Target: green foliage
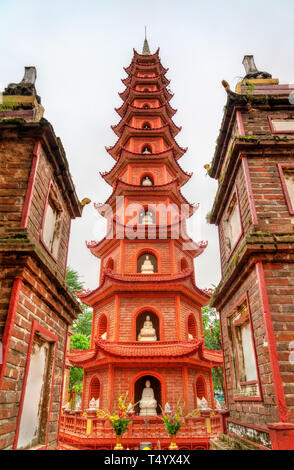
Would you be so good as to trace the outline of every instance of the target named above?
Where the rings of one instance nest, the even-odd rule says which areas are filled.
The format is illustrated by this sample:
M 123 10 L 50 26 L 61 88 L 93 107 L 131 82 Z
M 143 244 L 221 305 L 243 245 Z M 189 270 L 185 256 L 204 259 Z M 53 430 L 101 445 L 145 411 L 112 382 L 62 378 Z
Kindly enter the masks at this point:
M 75 295 L 75 291 L 79 291 L 83 289 L 83 282 L 80 280 L 79 275 L 76 271 L 69 267 L 67 267 L 66 274 L 66 281 L 73 295 Z
M 132 421 L 132 420 L 124 418 L 119 418 L 121 419 L 111 421 L 111 424 L 115 433 L 117 436 L 121 436 L 128 428 L 129 423 Z
M 83 304 L 81 304 L 82 309 L 83 313 L 78 315 L 78 317 L 73 323 L 71 328 L 75 333 L 87 336 L 89 339 L 91 335 L 92 321 L 92 313 L 91 309 L 87 306 Z M 69 287 L 73 295 L 76 297 L 75 292 L 83 289 L 84 285 L 80 279 L 79 275 L 76 271 L 69 267 L 67 267 L 66 276 L 66 280 Z
M 74 333 L 71 337 L 70 344 L 70 350 L 72 349 L 85 350 L 90 348 L 90 339 L 92 323 L 92 310 L 87 306 L 81 304 L 83 311 L 74 322 L 71 328 Z M 84 371 L 82 368 L 72 367 L 70 373 L 69 388 L 71 395 L 75 392 L 77 395 L 81 395 L 83 386 L 83 381 Z M 84 286 L 82 281 L 81 281 L 78 273 L 68 266 L 66 273 L 66 281 L 72 294 L 76 297 L 75 292 L 82 290 Z M 76 299 L 80 302 L 78 298 Z
M 89 339 L 86 335 L 80 334 L 73 334 L 70 339 L 70 350 L 75 349 L 80 350 L 84 350 L 89 349 L 90 345 L 90 343 Z
M 82 368 L 75 367 L 70 368 L 70 374 L 69 387 L 71 394 L 74 390 L 79 396 L 82 392 L 84 371 Z M 73 334 L 70 339 L 70 350 L 73 349 L 84 350 L 89 349 L 90 343 L 89 339 L 85 335 L 77 334 Z
M 221 337 L 219 315 L 217 311 L 213 308 L 209 306 L 202 307 L 203 328 L 204 334 L 204 344 L 207 349 L 216 350 L 220 350 L 222 346 L 221 343 Z M 221 366 L 216 368 L 212 369 L 213 380 L 214 390 L 222 390 L 224 394 L 223 373 Z
M 89 339 L 91 335 L 92 321 L 92 316 L 93 318 L 92 311 L 87 306 L 83 305 L 82 304 L 83 312 L 83 313 L 78 315 L 78 316 L 77 320 L 75 320 L 71 328 L 75 333 L 80 334 L 85 336 Z

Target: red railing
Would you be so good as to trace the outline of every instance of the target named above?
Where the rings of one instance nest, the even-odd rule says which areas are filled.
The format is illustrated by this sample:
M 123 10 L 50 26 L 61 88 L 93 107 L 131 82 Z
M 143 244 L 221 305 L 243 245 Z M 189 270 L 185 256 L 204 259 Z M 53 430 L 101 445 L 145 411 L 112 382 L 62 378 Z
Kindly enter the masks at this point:
M 98 448 L 103 443 L 112 446 L 115 441 L 115 435 L 108 418 L 93 418 L 68 414 L 64 414 L 61 418 L 60 434 L 59 439 L 64 443 L 69 442 L 78 444 L 80 447 L 82 443 Z M 183 444 L 194 442 L 205 442 L 209 443 L 209 440 L 218 436 L 222 428 L 221 416 L 218 414 L 210 416 L 202 416 L 195 418 L 186 418 L 185 423 L 181 428 L 177 436 L 177 440 Z M 136 416 L 123 436 L 123 441 L 131 446 L 142 441 L 146 441 L 156 443 L 159 441 L 168 440 L 169 438 L 163 423 L 160 417 L 152 417 L 148 418 Z

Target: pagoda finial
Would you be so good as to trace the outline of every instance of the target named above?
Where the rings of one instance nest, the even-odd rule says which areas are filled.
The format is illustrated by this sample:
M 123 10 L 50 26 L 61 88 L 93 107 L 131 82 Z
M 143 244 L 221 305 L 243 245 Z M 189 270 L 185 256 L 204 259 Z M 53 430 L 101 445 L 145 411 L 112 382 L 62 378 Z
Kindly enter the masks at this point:
M 272 78 L 272 75 L 266 72 L 260 71 L 257 68 L 255 64 L 254 57 L 253 55 L 245 55 L 242 62 L 244 66 L 246 72 L 245 79 L 257 79 L 264 78 L 262 79 Z
M 147 38 L 146 29 L 146 25 L 145 28 L 145 37 L 142 51 L 142 55 L 151 55 L 150 50 Z

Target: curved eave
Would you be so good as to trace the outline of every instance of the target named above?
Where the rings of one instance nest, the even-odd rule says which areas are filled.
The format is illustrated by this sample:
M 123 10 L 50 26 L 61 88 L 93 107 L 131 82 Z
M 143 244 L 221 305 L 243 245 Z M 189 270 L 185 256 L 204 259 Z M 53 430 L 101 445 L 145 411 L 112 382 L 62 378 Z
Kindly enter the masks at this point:
M 124 125 L 129 123 L 132 117 L 140 117 L 144 116 L 147 120 L 155 116 L 159 116 L 165 123 L 165 125 L 170 124 L 174 137 L 182 128 L 181 126 L 177 126 L 173 121 L 171 116 L 168 113 L 164 105 L 157 108 L 152 108 L 152 113 L 149 112 L 149 109 L 147 110 L 145 108 L 139 108 L 133 109 L 133 107 L 128 107 L 126 112 L 123 118 L 121 118 L 118 124 L 110 126 L 112 129 L 119 137 L 122 133 Z M 146 111 L 148 112 L 146 115 Z
M 106 235 L 102 240 L 98 241 L 93 240 L 89 242 L 86 242 L 86 246 L 95 257 L 100 258 L 120 241 L 122 236 L 125 239 L 130 239 L 129 232 L 130 228 L 124 224 L 121 223 L 114 218 L 112 222 L 113 224 L 113 232 L 111 227 Z M 139 240 L 143 237 L 148 240 L 150 233 L 155 237 L 151 239 L 153 240 L 159 239 L 161 231 L 166 229 L 167 239 L 170 239 L 173 228 L 181 224 L 181 219 L 178 224 L 176 223 L 166 226 L 154 225 L 136 225 L 134 228 L 138 234 Z M 183 232 L 184 238 L 180 232 L 178 240 L 176 240 L 180 246 L 184 246 L 191 256 L 195 258 L 202 254 L 208 245 L 208 241 L 203 241 L 195 242 L 188 236 L 186 232 Z M 208 290 L 204 290 L 210 298 L 212 293 Z M 120 237 L 116 239 L 116 230 L 118 230 Z
M 105 147 L 106 151 L 112 156 L 114 160 L 118 159 L 121 151 L 125 148 L 125 145 L 131 137 L 137 137 L 141 138 L 143 137 L 148 139 L 150 137 L 159 137 L 163 138 L 168 146 L 173 148 L 175 152 L 175 158 L 178 159 L 180 158 L 187 152 L 188 148 L 181 148 L 174 138 L 171 132 L 169 125 L 164 126 L 164 127 L 157 129 L 144 130 L 140 129 L 124 127 L 124 131 L 117 141 L 114 146 Z
M 107 355 L 125 358 L 174 358 L 190 356 L 198 351 L 203 341 L 202 339 L 190 341 L 172 341 L 166 342 L 162 341 L 150 342 L 111 342 L 106 340 L 96 339 L 95 342 L 95 346 Z
M 110 185 L 113 186 L 119 172 L 123 170 L 129 162 L 135 161 L 146 162 L 146 157 L 140 154 L 124 151 L 120 155 L 118 159 L 112 169 L 108 172 L 100 172 L 100 176 Z M 167 158 L 170 166 L 178 176 L 179 181 L 181 186 L 182 186 L 189 181 L 193 174 L 194 173 L 188 173 L 183 170 L 174 156 L 172 151 L 165 152 L 167 151 L 156 154 L 151 154 L 152 158 L 149 162 L 159 163 L 159 160 L 164 160 L 162 159 Z
M 137 90 L 134 88 L 130 86 L 129 86 L 122 92 L 118 93 L 121 99 L 124 101 L 129 100 L 127 101 L 132 102 L 136 99 L 150 99 L 148 98 L 156 99 L 156 98 L 161 100 L 161 102 L 166 101 L 168 102 L 173 98 L 174 94 L 170 93 L 166 88 L 166 86 L 162 86 L 160 89 L 149 91 L 143 91 Z
M 107 296 L 114 294 L 117 292 L 126 292 L 145 291 L 150 293 L 151 287 L 153 292 L 170 291 L 178 291 L 194 300 L 200 307 L 206 305 L 211 297 L 195 285 L 194 274 L 195 273 L 191 272 L 187 274 L 175 275 L 171 275 L 163 279 L 163 275 L 148 275 L 140 274 L 136 276 L 119 275 L 104 273 L 100 286 L 96 290 L 79 293 L 78 291 L 76 294 L 81 301 L 85 304 L 92 307 Z M 183 281 L 188 281 L 190 286 L 183 285 Z
M 134 105 L 126 101 L 119 108 L 115 108 L 115 111 L 121 116 L 119 117 L 124 117 L 127 111 L 128 107 L 134 110 L 134 111 L 138 111 L 142 110 L 146 115 L 151 111 L 158 110 L 164 107 L 166 107 L 167 114 L 171 117 L 172 117 L 176 114 L 177 110 L 178 109 L 173 109 L 168 101 L 163 102 L 160 106 L 151 108 L 146 108 L 134 106 Z
M 210 350 L 205 348 L 201 348 L 199 352 L 199 355 L 202 360 L 212 363 L 215 366 L 221 366 L 223 363 L 223 355 L 222 351 L 220 351 Z
M 154 52 L 156 53 L 146 55 L 144 54 L 139 54 L 133 47 L 133 51 L 134 55 L 133 60 L 135 61 L 138 59 L 143 62 L 150 63 L 152 59 L 153 60 L 160 60 L 159 57 L 159 53 L 160 49 L 158 46 L 158 49 Z
M 168 123 L 163 126 L 159 128 L 143 129 L 145 128 L 138 128 L 131 126 L 123 119 L 115 126 L 111 126 L 111 129 L 115 132 L 118 137 L 121 137 L 123 134 L 125 129 L 129 129 L 131 131 L 138 131 L 142 132 L 144 136 L 147 135 L 145 136 L 151 135 L 152 132 L 164 131 L 167 127 L 169 127 L 171 135 L 174 137 L 181 131 L 182 127 L 177 127 L 173 121 L 170 118 Z
M 160 185 L 146 186 L 130 184 L 123 181 L 117 178 L 112 193 L 106 201 L 102 204 L 94 204 L 95 208 L 98 210 L 101 215 L 107 215 L 107 211 L 112 204 L 114 204 L 116 200 L 116 197 L 121 195 L 136 196 L 142 197 L 142 193 L 145 197 L 149 196 L 153 197 L 154 195 L 159 196 L 168 196 L 172 194 L 179 204 L 185 204 L 189 206 L 189 215 L 191 216 L 198 208 L 200 204 L 193 204 L 189 203 L 182 193 L 180 189 L 178 178 L 175 179 L 167 183 Z
M 162 72 L 154 76 L 149 77 L 145 77 L 139 76 L 133 73 L 130 73 L 127 78 L 123 79 L 121 79 L 122 82 L 126 87 L 131 86 L 133 89 L 135 84 L 140 84 L 149 83 L 147 84 L 153 83 L 151 84 L 158 83 L 162 85 L 162 86 L 166 86 L 170 84 L 170 80 L 165 77 L 165 74 L 162 70 Z
M 154 62 L 150 64 L 139 64 L 133 59 L 131 63 L 128 67 L 123 67 L 124 71 L 128 74 L 135 73 L 135 70 L 141 71 L 143 72 L 149 70 L 155 70 L 157 69 L 164 73 L 164 74 L 168 72 L 169 68 L 166 68 L 162 65 L 160 60 L 158 59 Z

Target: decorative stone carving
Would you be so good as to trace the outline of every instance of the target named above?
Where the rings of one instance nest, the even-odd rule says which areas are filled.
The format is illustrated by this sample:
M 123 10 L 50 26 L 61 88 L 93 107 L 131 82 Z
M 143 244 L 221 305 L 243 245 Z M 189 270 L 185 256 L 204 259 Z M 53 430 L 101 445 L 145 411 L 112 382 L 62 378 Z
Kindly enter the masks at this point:
M 206 400 L 204 396 L 202 399 L 199 399 L 197 396 L 197 407 L 202 410 L 207 410 L 211 409 L 209 408 L 207 400 Z
M 141 399 L 139 404 L 140 410 L 140 416 L 156 416 L 157 414 L 156 407 L 157 409 L 157 402 L 154 397 L 154 392 L 151 386 L 151 382 L 148 380 L 146 380 L 145 387 L 143 390 Z
M 146 255 L 144 262 L 141 267 L 141 273 L 146 274 L 153 274 L 154 272 L 154 267 L 150 259 L 149 260 L 149 255 Z
M 168 402 L 167 402 L 164 409 L 165 414 L 171 414 L 172 412 L 171 408 Z
M 81 400 L 77 400 L 77 401 L 75 405 L 75 411 L 81 411 Z
M 153 328 L 153 324 L 151 320 L 149 314 L 148 316 L 147 314 L 146 319 L 140 332 L 138 340 L 143 342 L 153 341 L 157 341 L 157 337 L 155 329 Z
M 222 410 L 222 407 L 220 402 L 216 399 L 215 400 L 215 406 L 216 410 Z
M 93 396 L 89 403 L 89 410 L 96 410 L 97 408 L 97 403 L 94 397 Z M 99 398 L 97 401 L 99 402 Z

